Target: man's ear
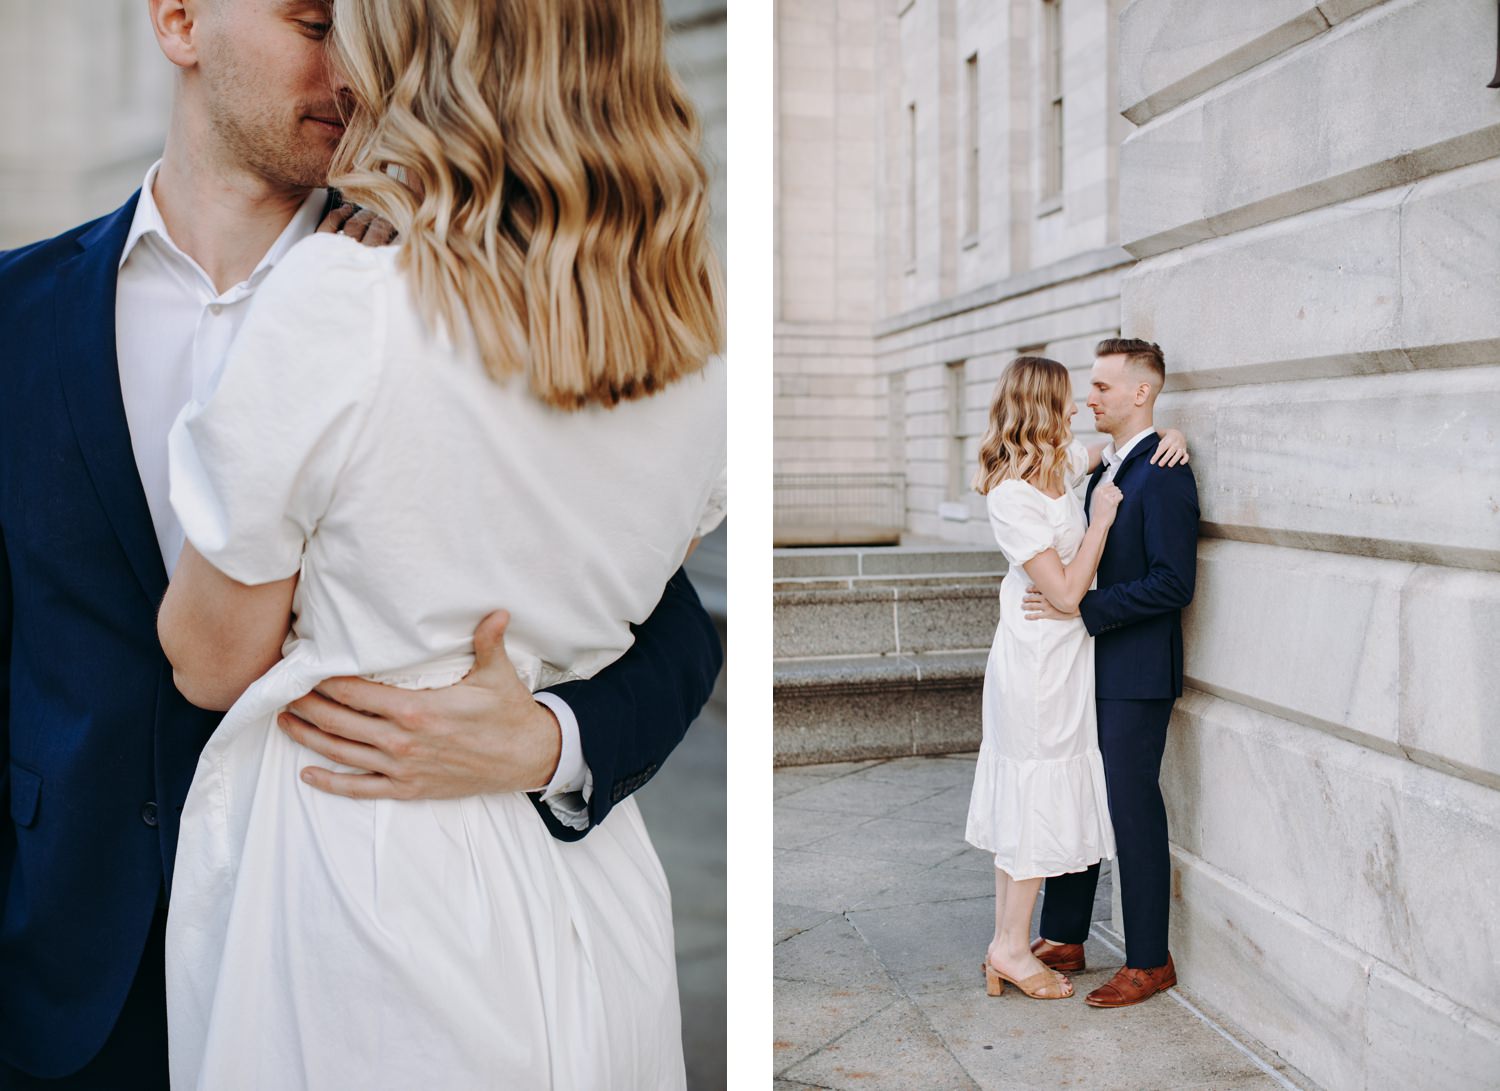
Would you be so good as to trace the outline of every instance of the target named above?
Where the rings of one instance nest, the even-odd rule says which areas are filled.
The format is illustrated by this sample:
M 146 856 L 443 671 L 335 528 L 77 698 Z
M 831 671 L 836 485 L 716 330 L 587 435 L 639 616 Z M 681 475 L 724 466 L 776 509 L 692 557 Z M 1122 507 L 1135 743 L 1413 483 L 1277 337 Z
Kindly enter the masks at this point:
M 197 0 L 149 0 L 149 13 L 153 30 L 163 54 L 177 67 L 185 69 L 195 67 L 198 61 L 194 34 L 201 5 Z

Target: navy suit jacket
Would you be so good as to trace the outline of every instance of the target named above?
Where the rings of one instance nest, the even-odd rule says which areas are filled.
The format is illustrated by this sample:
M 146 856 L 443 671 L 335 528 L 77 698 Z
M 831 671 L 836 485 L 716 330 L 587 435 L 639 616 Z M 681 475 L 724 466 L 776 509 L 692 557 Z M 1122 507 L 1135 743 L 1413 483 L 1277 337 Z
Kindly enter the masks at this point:
M 1125 495 L 1105 544 L 1098 571 L 1097 589 L 1085 593 L 1078 610 L 1095 643 L 1096 699 L 1173 699 L 1182 694 L 1183 658 L 1181 610 L 1191 601 L 1195 587 L 1197 533 L 1199 510 L 1194 475 L 1186 464 L 1168 468 L 1149 464 L 1161 439 L 1151 435 L 1130 450 L 1113 480 Z M 1086 504 L 1106 469 L 1102 462 L 1089 481 Z
M 155 616 L 168 581 L 131 448 L 118 380 L 114 320 L 117 267 L 137 202 L 134 196 L 121 210 L 48 241 L 0 255 L 0 562 L 0 1060 L 42 1077 L 66 1076 L 88 1062 L 107 1038 L 133 979 L 155 910 L 170 880 L 181 809 L 201 749 L 220 717 L 190 705 L 177 691 L 156 637 Z M 591 826 L 655 772 L 708 699 L 723 658 L 717 634 L 684 573 L 678 572 L 627 654 L 595 679 L 557 687 L 577 714 L 584 756 L 593 774 Z M 562 825 L 538 802 L 539 817 L 559 839 L 585 836 Z

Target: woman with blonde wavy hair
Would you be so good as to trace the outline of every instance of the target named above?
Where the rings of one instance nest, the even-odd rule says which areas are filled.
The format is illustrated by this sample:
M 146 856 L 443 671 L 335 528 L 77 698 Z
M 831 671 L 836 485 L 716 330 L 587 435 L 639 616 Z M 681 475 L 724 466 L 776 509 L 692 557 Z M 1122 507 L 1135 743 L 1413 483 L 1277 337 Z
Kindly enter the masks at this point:
M 297 244 L 262 284 L 210 398 L 187 408 L 171 435 L 172 501 L 191 544 L 184 557 L 277 599 L 240 623 L 260 627 L 281 656 L 239 696 L 204 751 L 183 813 L 168 929 L 167 973 L 172 1085 L 177 1088 L 682 1088 L 684 1079 L 669 890 L 632 798 L 581 841 L 554 840 L 524 793 L 402 800 L 315 791 L 302 782 L 310 765 L 357 773 L 370 749 L 350 744 L 348 765 L 335 765 L 276 728 L 279 711 L 329 677 L 357 676 L 415 689 L 450 685 L 472 667 L 475 623 L 502 604 L 513 612 L 505 649 L 530 690 L 593 675 L 622 655 L 694 541 L 722 518 L 725 455 L 721 307 L 695 116 L 666 64 L 658 0 L 334 0 L 330 49 L 348 116 L 329 181 L 398 230 L 398 244 L 374 249 L 332 233 Z M 175 580 L 162 616 L 164 640 L 183 593 Z
M 1078 617 L 1065 621 L 1027 621 L 1022 600 L 1032 585 L 1063 612 L 1071 612 L 1092 583 L 1123 493 L 1112 483 L 1095 487 L 1088 521 L 1075 488 L 1098 464 L 1106 444 L 1086 448 L 1071 435 L 1071 420 L 1077 410 L 1067 369 L 1055 360 L 1022 355 L 1008 365 L 997 384 L 973 486 L 985 497 L 992 530 L 1009 566 L 1000 589 L 1000 620 L 987 664 L 983 694 L 983 734 L 966 826 L 967 841 L 994 854 L 996 873 L 995 931 L 983 962 L 989 996 L 1000 995 L 1007 981 L 1034 999 L 1064 999 L 1074 992 L 1068 977 L 1044 965 L 1033 952 L 1030 935 L 1031 914 L 1044 877 L 1079 871 L 1115 854 L 1102 760 L 1098 746 L 1094 694 L 1093 640 Z M 1164 435 L 1162 460 L 1181 458 L 1181 433 Z

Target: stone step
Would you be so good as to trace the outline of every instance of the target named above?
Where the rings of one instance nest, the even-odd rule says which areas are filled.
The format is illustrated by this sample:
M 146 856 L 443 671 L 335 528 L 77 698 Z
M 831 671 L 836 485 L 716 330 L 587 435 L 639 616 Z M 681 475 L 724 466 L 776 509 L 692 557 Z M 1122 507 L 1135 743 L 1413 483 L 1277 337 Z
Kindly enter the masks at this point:
M 845 656 L 777 661 L 773 669 L 774 761 L 778 766 L 836 761 L 973 751 L 980 742 L 982 685 L 988 650 L 904 655 Z
M 997 588 L 1001 576 L 987 572 L 975 574 L 950 574 L 919 576 L 886 576 L 806 577 L 773 580 L 773 592 L 789 591 L 935 587 L 976 585 Z
M 778 581 L 802 578 L 927 577 L 944 574 L 994 574 L 997 578 L 1007 570 L 1003 556 L 998 550 L 978 550 L 971 547 L 945 547 L 935 546 L 846 547 L 773 550 L 773 579 Z
M 774 593 L 773 628 L 773 655 L 777 660 L 857 655 L 908 655 L 947 651 L 989 650 L 998 620 L 999 577 L 991 575 L 967 582 L 813 589 L 782 589 Z

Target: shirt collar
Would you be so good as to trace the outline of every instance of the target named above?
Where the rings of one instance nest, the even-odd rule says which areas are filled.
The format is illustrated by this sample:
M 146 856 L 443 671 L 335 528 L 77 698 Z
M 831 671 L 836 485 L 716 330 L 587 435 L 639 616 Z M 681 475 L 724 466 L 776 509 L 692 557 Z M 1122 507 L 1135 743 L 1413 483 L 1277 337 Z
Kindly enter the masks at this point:
M 119 267 L 123 267 L 135 247 L 143 238 L 154 235 L 170 250 L 199 268 L 197 262 L 180 250 L 171 238 L 154 198 L 154 185 L 162 162 L 158 159 L 149 169 L 142 184 L 136 209 L 120 256 Z M 258 282 L 298 242 L 315 231 L 327 200 L 327 190 L 321 188 L 311 191 L 290 221 L 257 265 L 248 279 L 251 283 Z
M 1108 444 L 1102 454 L 1102 458 L 1112 465 L 1118 465 L 1141 442 L 1148 437 L 1156 434 L 1154 426 L 1145 429 L 1134 436 L 1121 448 L 1117 450 L 1113 441 Z

